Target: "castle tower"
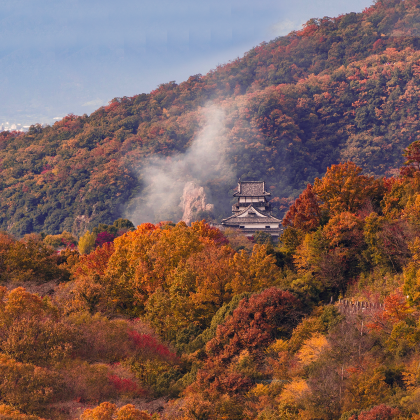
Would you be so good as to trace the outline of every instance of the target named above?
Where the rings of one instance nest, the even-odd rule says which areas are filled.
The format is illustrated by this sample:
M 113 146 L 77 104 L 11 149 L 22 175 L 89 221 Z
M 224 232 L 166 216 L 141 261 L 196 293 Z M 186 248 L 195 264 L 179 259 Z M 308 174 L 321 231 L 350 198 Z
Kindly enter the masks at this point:
M 238 202 L 232 206 L 233 215 L 221 221 L 221 225 L 227 227 L 237 228 L 242 230 L 246 236 L 253 236 L 258 231 L 264 231 L 269 233 L 276 238 L 282 233 L 281 221 L 270 214 L 270 205 L 268 198 L 271 194 L 265 191 L 265 181 L 246 181 L 238 183 L 238 189 L 234 196 L 238 198 Z

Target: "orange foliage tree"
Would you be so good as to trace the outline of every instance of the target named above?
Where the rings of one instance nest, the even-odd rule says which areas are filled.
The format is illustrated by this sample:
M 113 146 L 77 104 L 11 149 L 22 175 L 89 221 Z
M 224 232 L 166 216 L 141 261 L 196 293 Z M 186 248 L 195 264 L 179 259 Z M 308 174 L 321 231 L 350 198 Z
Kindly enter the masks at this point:
M 362 169 L 351 162 L 347 162 L 334 165 L 327 169 L 325 176 L 321 179 L 316 178 L 314 184 L 313 191 L 318 196 L 321 201 L 321 209 L 326 211 L 332 215 L 335 215 L 343 211 L 356 212 L 365 203 L 367 199 L 372 198 L 380 192 L 380 183 L 372 177 L 361 175 Z
M 176 226 L 166 223 L 157 225 L 147 224 L 140 225 L 135 231 L 129 232 L 115 240 L 114 245 L 115 249 L 101 247 L 89 255 L 82 257 L 75 269 L 75 281 L 72 285 L 76 298 L 73 304 L 74 308 L 86 308 L 92 312 L 99 310 L 108 313 L 121 313 L 131 316 L 144 315 L 161 334 L 173 334 L 181 328 L 185 328 L 194 323 L 206 329 L 217 310 L 225 303 L 229 302 L 235 294 L 257 291 L 278 283 L 281 276 L 273 256 L 268 254 L 267 245 L 255 245 L 251 256 L 244 251 L 237 253 L 227 244 L 227 240 L 220 231 L 203 222 L 194 222 L 190 228 L 180 221 Z
M 95 408 L 85 410 L 81 416 L 81 420 L 151 420 L 152 418 L 147 412 L 136 409 L 132 404 L 128 404 L 120 408 L 119 408 L 114 404 L 108 402 L 104 402 Z

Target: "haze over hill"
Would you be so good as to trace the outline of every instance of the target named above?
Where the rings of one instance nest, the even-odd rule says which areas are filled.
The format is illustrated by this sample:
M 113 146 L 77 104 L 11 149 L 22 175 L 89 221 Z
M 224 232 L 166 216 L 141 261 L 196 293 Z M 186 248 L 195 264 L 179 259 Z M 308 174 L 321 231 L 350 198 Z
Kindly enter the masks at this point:
M 150 181 L 150 159 L 168 162 L 175 168 L 184 168 L 180 162 L 194 149 L 199 133 L 206 130 L 206 107 L 210 104 L 223 112 L 223 163 L 228 170 L 215 171 L 211 178 L 179 170 L 170 173 L 177 186 L 198 178 L 215 203 L 214 213 L 196 216 L 218 219 L 230 213 L 230 197 L 237 179 L 266 179 L 275 213 L 280 217 L 291 201 L 307 184 L 323 174 L 328 166 L 341 160 L 354 160 L 366 173 L 378 175 L 391 174 L 401 163 L 402 150 L 419 136 L 419 40 L 420 14 L 418 1 L 381 1 L 362 13 L 352 13 L 335 18 L 311 19 L 302 30 L 250 50 L 246 55 L 203 76 L 197 75 L 178 85 L 172 81 L 147 94 L 115 99 L 89 116 L 69 116 L 47 128 L 34 127 L 25 135 L 2 134 L 0 156 L 1 166 L 0 227 L 18 235 L 34 231 L 57 233 L 65 229 L 77 234 L 102 222 L 109 223 L 123 215 L 139 221 L 150 220 L 179 220 L 182 213 L 178 199 L 164 201 L 161 206 L 147 198 L 162 185 Z M 204 169 L 207 162 L 200 156 Z

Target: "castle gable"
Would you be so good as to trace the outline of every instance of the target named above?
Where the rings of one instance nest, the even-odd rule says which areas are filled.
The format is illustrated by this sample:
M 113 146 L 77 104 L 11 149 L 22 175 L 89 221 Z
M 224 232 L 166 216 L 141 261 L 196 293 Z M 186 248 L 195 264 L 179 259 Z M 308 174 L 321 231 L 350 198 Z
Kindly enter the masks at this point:
M 254 217 L 252 218 L 259 217 L 267 217 L 267 216 L 260 212 L 251 205 L 244 210 L 238 214 L 237 213 L 237 217 L 241 218 L 246 217 Z
M 249 226 L 255 225 L 268 224 L 272 227 L 279 227 L 281 220 L 267 214 L 265 214 L 257 210 L 251 205 L 250 205 L 239 213 L 222 220 L 222 224 L 231 226 L 244 224 L 245 223 Z

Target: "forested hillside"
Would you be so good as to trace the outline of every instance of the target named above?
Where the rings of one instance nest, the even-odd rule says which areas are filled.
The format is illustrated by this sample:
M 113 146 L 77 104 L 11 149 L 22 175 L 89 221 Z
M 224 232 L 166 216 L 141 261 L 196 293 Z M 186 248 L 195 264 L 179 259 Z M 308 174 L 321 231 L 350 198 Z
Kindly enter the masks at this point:
M 379 178 L 362 174 L 362 169 L 350 161 L 330 166 L 323 178 L 316 178 L 290 207 L 283 222 L 285 230 L 278 244 L 273 244 L 269 235 L 260 232 L 253 243 L 233 230 L 220 231 L 203 222 L 143 224 L 135 228 L 125 219 L 97 227 L 88 253 L 82 236 L 78 250 L 70 233 L 45 236 L 30 234 L 19 240 L 6 233 L 0 234 L 0 417 L 11 420 L 224 420 L 407 420 L 420 418 L 420 140 L 405 150 L 405 164 L 395 177 Z
M 50 127 L 33 126 L 27 134 L 0 132 L 0 419 L 11 420 L 420 420 L 420 47 L 420 1 L 379 1 L 362 13 L 309 21 L 302 30 L 257 47 L 243 57 L 202 76 L 195 76 L 181 84 L 169 83 L 148 94 L 115 99 L 89 116 L 68 116 Z M 283 217 L 284 231 L 276 244 L 265 231 L 250 239 L 231 229 L 220 230 L 202 220 L 179 223 L 182 186 L 189 180 L 203 187 L 215 206 L 214 212 L 196 215 L 215 219 L 229 212 L 229 197 L 238 179 L 265 179 L 276 212 Z M 155 223 L 132 224 L 150 217 Z
M 151 93 L 115 99 L 89 116 L 69 116 L 49 127 L 33 126 L 27 134 L 0 133 L 0 228 L 19 236 L 32 232 L 59 233 L 66 230 L 78 236 L 100 223 L 108 223 L 125 216 L 137 223 L 150 214 L 151 221 L 180 219 L 181 210 L 176 199 L 165 209 L 149 199 L 151 193 L 163 189 L 158 180 L 150 183 L 150 156 L 170 165 L 183 158 L 205 125 L 210 103 L 223 113 L 223 128 L 214 147 L 223 151 L 224 161 L 211 176 L 203 177 L 180 170 L 172 177 L 181 185 L 194 177 L 208 190 L 216 208 L 207 218 L 218 218 L 230 214 L 230 196 L 238 179 L 265 179 L 272 195 L 274 212 L 280 216 L 308 183 L 323 175 L 330 164 L 350 160 L 361 166 L 366 174 L 382 175 L 391 174 L 400 166 L 402 150 L 419 137 L 419 126 L 420 2 L 413 0 L 379 1 L 361 14 L 352 13 L 334 18 L 311 19 L 302 30 L 257 46 L 242 57 L 203 75 L 194 75 L 182 84 L 166 83 Z

